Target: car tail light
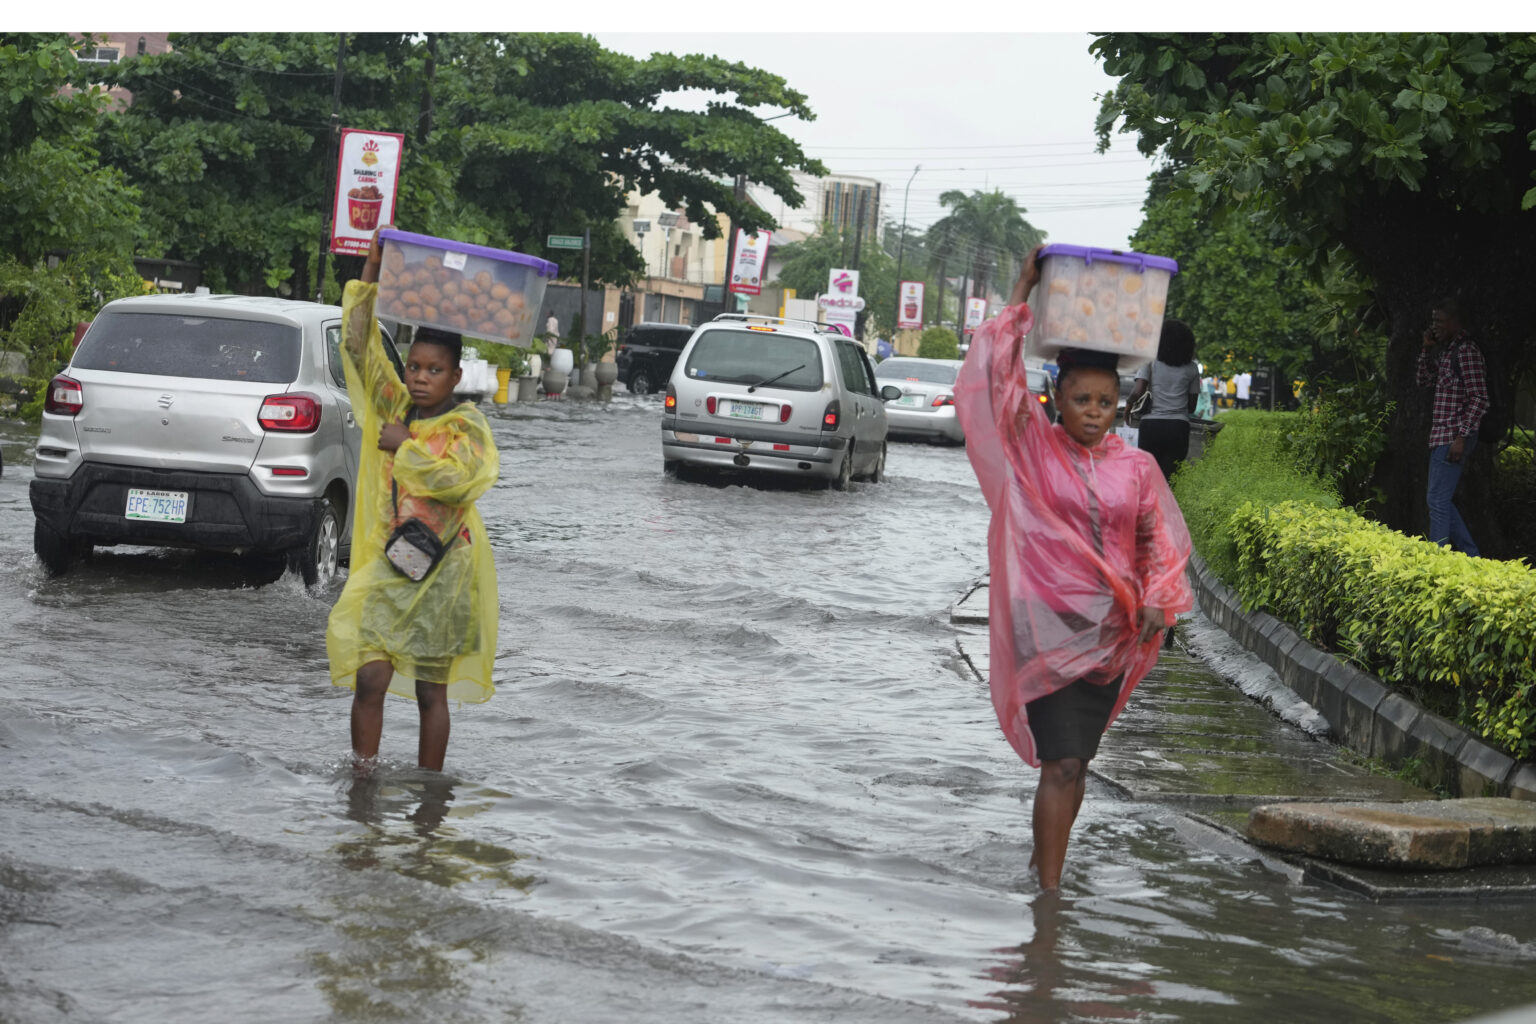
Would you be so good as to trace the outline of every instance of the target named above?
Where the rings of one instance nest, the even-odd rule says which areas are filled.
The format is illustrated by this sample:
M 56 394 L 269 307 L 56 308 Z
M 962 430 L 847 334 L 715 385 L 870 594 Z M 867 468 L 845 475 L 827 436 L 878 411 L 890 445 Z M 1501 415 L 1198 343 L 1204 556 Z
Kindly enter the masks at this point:
M 306 477 L 308 473 L 307 469 L 300 467 L 277 466 L 270 469 L 273 476 L 282 477 Z
M 258 414 L 259 425 L 268 430 L 291 432 L 314 432 L 321 422 L 321 405 L 314 395 L 301 392 L 269 396 L 264 399 Z
M 44 406 L 45 412 L 60 415 L 73 416 L 79 413 L 83 407 L 83 390 L 80 383 L 66 376 L 60 375 L 50 380 Z
M 706 409 L 708 413 L 712 415 L 716 413 L 717 407 L 717 400 L 715 396 L 711 395 L 706 398 Z
M 676 410 L 677 402 L 675 387 L 670 382 L 666 390 L 664 400 L 664 407 L 665 411 L 671 412 Z
M 833 400 L 827 406 L 823 416 L 823 430 L 836 430 L 840 421 L 840 404 L 838 400 Z
M 942 394 L 935 397 L 932 403 L 932 407 L 953 406 L 954 402 L 952 395 Z
M 792 411 L 792 406 L 788 404 L 783 404 L 780 406 L 779 419 L 779 423 L 787 423 L 791 417 Z
M 1039 395 L 1038 394 L 1037 399 L 1042 405 L 1047 404 L 1049 398 L 1043 393 Z

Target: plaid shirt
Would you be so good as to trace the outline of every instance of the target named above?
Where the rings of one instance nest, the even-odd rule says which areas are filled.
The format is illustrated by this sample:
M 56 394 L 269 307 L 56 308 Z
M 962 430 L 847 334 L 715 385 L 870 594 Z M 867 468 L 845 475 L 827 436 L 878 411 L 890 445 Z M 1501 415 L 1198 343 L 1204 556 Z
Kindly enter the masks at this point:
M 1434 386 L 1433 410 L 1429 440 L 1429 447 L 1450 444 L 1457 436 L 1469 436 L 1476 433 L 1481 420 L 1490 405 L 1484 360 L 1480 351 L 1463 330 L 1453 338 L 1440 356 L 1429 350 L 1421 351 L 1417 369 L 1417 383 L 1421 386 Z

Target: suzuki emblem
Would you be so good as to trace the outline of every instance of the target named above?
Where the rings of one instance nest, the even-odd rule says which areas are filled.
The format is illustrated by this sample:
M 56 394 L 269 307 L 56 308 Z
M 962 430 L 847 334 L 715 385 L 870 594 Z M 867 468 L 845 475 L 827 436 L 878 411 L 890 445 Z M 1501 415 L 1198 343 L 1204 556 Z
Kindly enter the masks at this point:
M 158 399 L 158 405 L 163 409 L 167 409 L 174 403 L 174 395 L 167 393 L 161 395 Z

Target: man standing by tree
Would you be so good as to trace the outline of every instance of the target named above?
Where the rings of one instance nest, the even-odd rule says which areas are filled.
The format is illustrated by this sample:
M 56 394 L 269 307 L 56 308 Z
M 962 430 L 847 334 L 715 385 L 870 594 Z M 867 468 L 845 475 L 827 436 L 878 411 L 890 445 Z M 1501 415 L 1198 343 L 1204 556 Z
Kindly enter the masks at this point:
M 1429 437 L 1430 454 L 1427 494 L 1430 541 L 1448 545 L 1475 557 L 1480 554 L 1453 501 L 1464 463 L 1476 446 L 1479 424 L 1490 405 L 1483 356 L 1462 325 L 1462 312 L 1459 300 L 1453 297 L 1440 300 L 1433 308 L 1430 327 L 1424 334 L 1417 369 L 1417 382 L 1420 387 L 1434 386 L 1431 427 Z

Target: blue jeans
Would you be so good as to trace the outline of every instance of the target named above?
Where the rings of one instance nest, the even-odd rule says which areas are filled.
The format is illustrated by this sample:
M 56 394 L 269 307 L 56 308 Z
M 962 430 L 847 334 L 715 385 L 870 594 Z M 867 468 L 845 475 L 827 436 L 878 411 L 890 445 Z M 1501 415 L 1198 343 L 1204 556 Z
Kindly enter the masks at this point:
M 1455 549 L 1477 557 L 1479 552 L 1453 501 L 1463 467 L 1470 458 L 1477 440 L 1476 434 L 1466 438 L 1461 462 L 1448 462 L 1446 458 L 1450 448 L 1449 443 L 1430 448 L 1427 496 L 1429 515 L 1429 540 L 1442 545 L 1448 544 Z

